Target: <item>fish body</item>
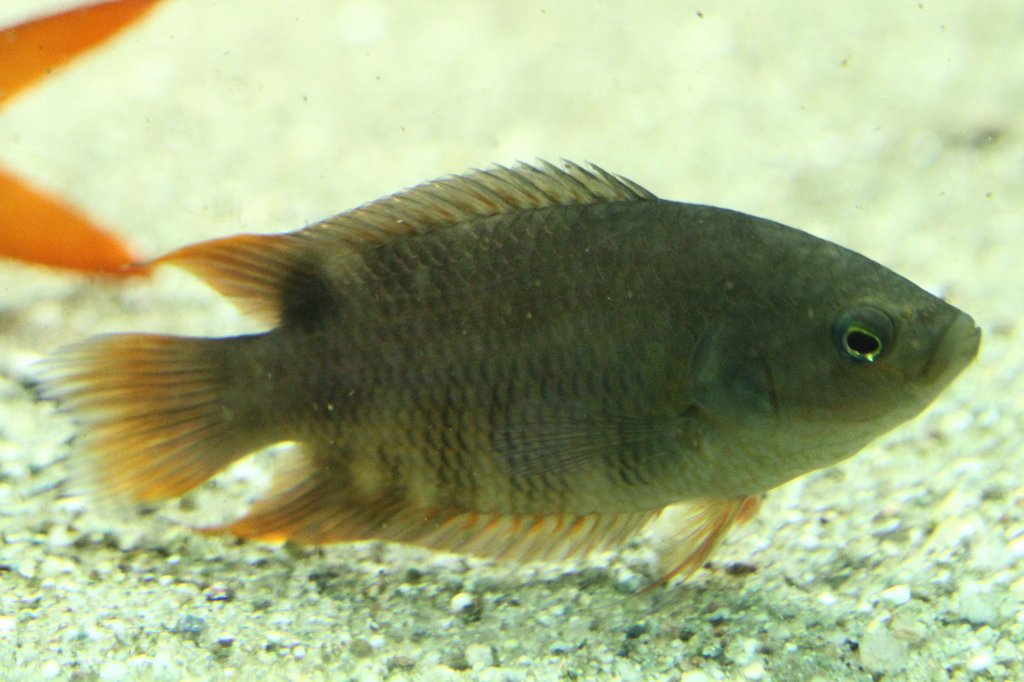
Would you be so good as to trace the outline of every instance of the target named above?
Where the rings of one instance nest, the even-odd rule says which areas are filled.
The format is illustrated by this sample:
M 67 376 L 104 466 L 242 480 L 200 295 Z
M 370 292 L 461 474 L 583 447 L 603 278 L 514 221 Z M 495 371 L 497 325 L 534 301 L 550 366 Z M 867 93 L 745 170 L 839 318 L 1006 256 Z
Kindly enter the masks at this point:
M 429 183 L 285 235 L 244 235 L 185 247 L 157 261 L 189 269 L 272 325 L 268 332 L 222 340 L 130 335 L 102 337 L 60 351 L 49 363 L 45 388 L 78 416 L 82 429 L 74 460 L 95 491 L 149 501 L 180 495 L 251 451 L 285 440 L 296 443 L 269 496 L 227 529 L 237 535 L 314 542 L 382 538 L 446 549 L 517 558 L 564 558 L 620 543 L 672 503 L 690 503 L 696 511 L 680 535 L 674 570 L 696 569 L 732 523 L 750 516 L 761 493 L 806 472 L 838 462 L 927 406 L 976 354 L 980 334 L 969 316 L 867 258 L 793 228 L 725 209 L 659 200 L 635 184 L 596 168 L 494 168 Z

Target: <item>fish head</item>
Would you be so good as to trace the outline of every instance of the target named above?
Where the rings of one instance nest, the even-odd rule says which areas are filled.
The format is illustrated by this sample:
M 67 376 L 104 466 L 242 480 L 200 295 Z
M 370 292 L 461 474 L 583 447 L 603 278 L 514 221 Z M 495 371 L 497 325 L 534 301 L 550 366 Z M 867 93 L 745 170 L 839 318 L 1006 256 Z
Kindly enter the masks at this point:
M 981 333 L 970 316 L 938 298 L 920 290 L 907 297 L 852 298 L 847 301 L 835 301 L 823 319 L 810 320 L 801 349 L 794 358 L 800 365 L 787 364 L 788 371 L 780 373 L 775 388 L 784 429 L 791 433 L 791 448 L 811 451 L 826 464 L 850 456 L 873 439 L 922 412 L 977 355 Z M 782 352 L 776 350 L 774 362 L 783 363 Z
M 712 323 L 699 343 L 691 365 L 699 403 L 736 456 L 746 453 L 776 462 L 764 471 L 759 486 L 766 489 L 813 469 L 828 466 L 857 452 L 868 442 L 921 412 L 977 355 L 981 334 L 972 317 L 873 261 L 829 243 L 821 247 L 821 259 L 781 271 L 771 283 L 733 296 L 731 313 Z

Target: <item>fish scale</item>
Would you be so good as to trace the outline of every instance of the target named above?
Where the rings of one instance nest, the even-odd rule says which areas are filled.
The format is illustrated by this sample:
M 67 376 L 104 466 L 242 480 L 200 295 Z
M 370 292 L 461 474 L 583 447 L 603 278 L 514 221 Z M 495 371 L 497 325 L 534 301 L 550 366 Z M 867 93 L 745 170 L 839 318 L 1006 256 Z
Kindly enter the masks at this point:
M 77 417 L 83 432 L 72 458 L 76 478 L 97 495 L 152 501 L 180 495 L 259 447 L 291 440 L 271 491 L 242 518 L 217 530 L 253 538 L 319 543 L 374 538 L 516 559 L 573 558 L 626 541 L 671 504 L 687 508 L 666 558 L 666 576 L 697 569 L 732 525 L 753 515 L 764 492 L 800 474 L 836 463 L 926 407 L 975 355 L 981 338 L 971 317 L 863 256 L 784 225 L 723 209 L 658 200 L 630 180 L 570 164 L 487 169 L 422 185 L 288 234 L 232 237 L 185 247 L 154 262 L 188 269 L 271 325 L 266 333 L 223 339 L 122 335 L 85 341 L 55 354 L 44 370 L 43 389 Z

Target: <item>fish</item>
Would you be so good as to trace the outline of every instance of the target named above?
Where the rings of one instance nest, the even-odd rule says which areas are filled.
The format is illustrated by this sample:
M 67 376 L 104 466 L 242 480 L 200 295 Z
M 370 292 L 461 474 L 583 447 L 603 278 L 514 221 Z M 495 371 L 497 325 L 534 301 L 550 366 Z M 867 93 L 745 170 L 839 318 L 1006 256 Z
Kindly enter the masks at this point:
M 239 519 L 201 531 L 307 544 L 379 540 L 519 561 L 563 561 L 622 546 L 671 506 L 686 510 L 670 533 L 660 581 L 697 570 L 732 526 L 753 517 L 765 492 L 805 473 L 840 462 L 928 406 L 977 354 L 982 333 L 969 315 L 868 258 L 802 231 L 732 210 L 663 200 L 623 176 L 565 161 L 490 167 L 425 183 L 289 233 L 231 236 L 182 247 L 152 262 L 188 270 L 266 325 L 266 331 L 220 339 L 125 333 L 95 337 L 58 350 L 44 362 L 40 386 L 79 424 L 70 460 L 76 486 L 101 501 L 157 502 L 177 498 L 256 450 L 285 442 L 269 492 Z
M 43 265 L 91 274 L 121 276 L 145 274 L 144 268 L 135 266 L 141 259 L 129 245 L 79 210 L 0 168 L 0 256 Z M 15 96 L 147 14 L 161 0 L 110 0 L 49 15 L 0 30 L 0 108 Z

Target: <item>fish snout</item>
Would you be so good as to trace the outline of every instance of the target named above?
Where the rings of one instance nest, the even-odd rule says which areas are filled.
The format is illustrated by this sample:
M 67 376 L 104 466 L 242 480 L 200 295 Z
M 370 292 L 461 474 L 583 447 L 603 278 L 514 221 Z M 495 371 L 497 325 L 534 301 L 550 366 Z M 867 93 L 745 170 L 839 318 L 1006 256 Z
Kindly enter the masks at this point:
M 981 340 L 981 330 L 971 316 L 955 308 L 952 317 L 939 337 L 931 357 L 922 376 L 923 381 L 931 385 L 943 386 L 948 383 L 964 369 L 977 355 Z

